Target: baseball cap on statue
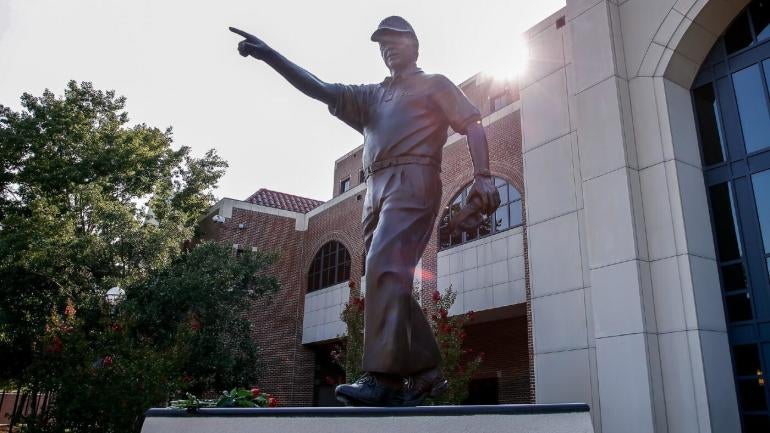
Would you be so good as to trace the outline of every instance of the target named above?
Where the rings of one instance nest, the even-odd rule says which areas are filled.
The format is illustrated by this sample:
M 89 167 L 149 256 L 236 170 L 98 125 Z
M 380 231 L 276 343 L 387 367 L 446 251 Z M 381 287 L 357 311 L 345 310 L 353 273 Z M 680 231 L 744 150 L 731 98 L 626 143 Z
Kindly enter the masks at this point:
M 416 41 L 417 37 L 411 25 L 403 18 L 399 16 L 389 16 L 381 21 L 378 27 L 371 36 L 371 41 L 378 41 L 382 34 L 389 32 L 396 32 L 410 34 Z

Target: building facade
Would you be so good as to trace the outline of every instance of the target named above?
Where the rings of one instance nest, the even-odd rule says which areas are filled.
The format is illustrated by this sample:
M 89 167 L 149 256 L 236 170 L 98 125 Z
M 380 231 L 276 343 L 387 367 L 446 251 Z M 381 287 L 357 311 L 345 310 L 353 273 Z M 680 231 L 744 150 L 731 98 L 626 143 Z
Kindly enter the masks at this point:
M 419 272 L 424 293 L 451 286 L 460 292 L 453 314 L 473 309 L 486 313 L 468 329 L 469 344 L 489 345 L 489 362 L 477 383 L 495 376 L 498 402 L 588 402 L 597 432 L 770 432 L 769 391 L 764 377 L 770 364 L 770 72 L 770 2 L 753 0 L 567 0 L 566 7 L 527 31 L 531 65 L 516 85 L 501 93 L 478 76 L 461 86 L 484 112 L 493 172 L 506 192 L 505 208 L 487 231 L 454 238 L 442 235 L 439 221 Z M 289 273 L 280 308 L 294 337 L 291 368 L 306 382 L 313 374 L 313 348 L 342 332 L 333 309 L 349 292 L 345 284 L 307 293 L 307 271 L 315 255 L 329 241 L 338 241 L 350 252 L 350 281 L 360 281 L 362 255 L 358 214 L 365 187 L 359 184 L 360 148 L 337 161 L 334 198 L 304 214 L 225 199 L 211 211 L 226 216 L 215 238 L 235 244 L 262 247 L 279 238 Z M 442 199 L 448 213 L 471 179 L 471 165 L 463 137 L 452 135 L 445 146 Z M 296 403 L 310 401 L 310 391 L 298 389 Z M 234 229 L 245 220 L 246 229 Z

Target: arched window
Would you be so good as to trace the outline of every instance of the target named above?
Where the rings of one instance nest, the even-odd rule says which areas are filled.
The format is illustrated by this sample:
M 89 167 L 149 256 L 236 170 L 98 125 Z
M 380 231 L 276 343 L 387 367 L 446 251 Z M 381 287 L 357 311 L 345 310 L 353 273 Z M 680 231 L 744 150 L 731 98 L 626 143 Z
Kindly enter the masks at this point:
M 316 254 L 311 264 L 308 274 L 308 292 L 322 289 L 349 280 L 351 261 L 349 253 L 343 244 L 337 241 L 330 241 L 323 245 Z
M 517 189 L 503 179 L 495 177 L 494 182 L 500 195 L 501 203 L 494 215 L 481 224 L 479 228 L 473 231 L 451 235 L 448 228 L 449 222 L 459 212 L 466 200 L 472 184 L 467 185 L 450 203 L 441 218 L 439 226 L 439 248 L 444 249 L 518 226 L 522 224 L 522 212 L 521 195 Z

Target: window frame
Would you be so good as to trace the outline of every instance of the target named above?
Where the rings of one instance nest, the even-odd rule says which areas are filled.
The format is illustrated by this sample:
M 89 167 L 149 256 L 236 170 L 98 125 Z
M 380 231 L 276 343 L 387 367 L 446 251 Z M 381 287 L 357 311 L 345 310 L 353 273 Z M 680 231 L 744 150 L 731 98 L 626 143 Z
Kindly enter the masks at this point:
M 342 242 L 336 240 L 332 240 L 325 243 L 319 248 L 310 264 L 306 274 L 307 289 L 307 293 L 309 293 L 327 288 L 350 280 L 351 262 L 351 257 L 349 251 Z
M 523 198 L 518 188 L 505 179 L 498 176 L 493 176 L 494 182 L 499 191 L 504 188 L 505 193 L 501 195 L 501 202 L 495 212 L 495 218 L 501 209 L 505 209 L 508 224 L 503 228 L 499 228 L 503 220 L 494 219 L 501 222 L 494 226 L 483 224 L 473 233 L 462 232 L 458 235 L 444 234 L 441 230 L 445 230 L 451 220 L 452 214 L 460 210 L 467 199 L 467 197 L 473 182 L 467 184 L 451 199 L 441 215 L 438 226 L 438 250 L 442 251 L 485 237 L 519 227 L 524 224 L 523 209 Z M 516 218 L 511 218 L 513 209 L 520 210 Z M 448 236 L 449 244 L 444 243 Z M 511 191 L 516 192 L 513 198 Z M 459 240 L 454 240 L 459 236 Z M 491 221 L 490 217 L 487 221 Z
M 341 179 L 339 185 L 339 193 L 342 194 L 350 190 L 351 188 L 351 179 L 349 175 L 348 177 Z

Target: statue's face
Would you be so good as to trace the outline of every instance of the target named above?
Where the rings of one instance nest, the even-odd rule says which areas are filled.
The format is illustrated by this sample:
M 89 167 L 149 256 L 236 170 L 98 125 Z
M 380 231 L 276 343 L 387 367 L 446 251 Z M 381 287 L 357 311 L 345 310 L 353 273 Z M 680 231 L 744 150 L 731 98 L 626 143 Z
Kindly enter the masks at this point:
M 394 32 L 384 34 L 379 41 L 380 49 L 382 57 L 387 67 L 392 71 L 398 71 L 413 63 L 417 60 L 417 43 L 412 37 L 399 33 Z

